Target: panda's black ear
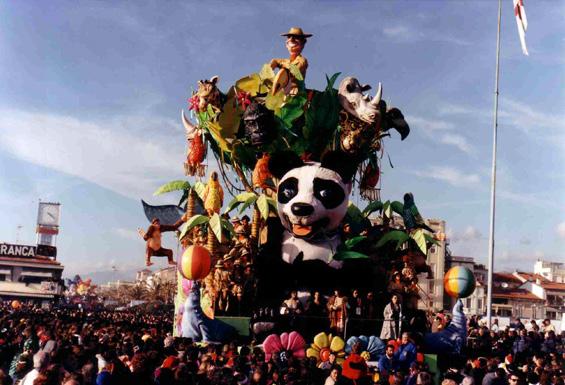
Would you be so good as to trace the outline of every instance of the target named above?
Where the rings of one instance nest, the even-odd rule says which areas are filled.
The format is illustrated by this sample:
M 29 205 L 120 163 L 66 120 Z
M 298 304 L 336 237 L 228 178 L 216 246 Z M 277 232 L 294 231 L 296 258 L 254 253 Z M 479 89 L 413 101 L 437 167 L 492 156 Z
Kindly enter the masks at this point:
M 338 173 L 341 177 L 344 183 L 349 183 L 352 179 L 356 172 L 358 168 L 358 159 L 342 151 L 329 151 L 322 155 L 321 162 L 321 166 L 325 168 L 330 169 Z
M 281 179 L 286 173 L 292 169 L 300 167 L 304 165 L 304 163 L 297 154 L 292 151 L 284 151 L 271 154 L 268 164 L 269 172 L 278 179 Z

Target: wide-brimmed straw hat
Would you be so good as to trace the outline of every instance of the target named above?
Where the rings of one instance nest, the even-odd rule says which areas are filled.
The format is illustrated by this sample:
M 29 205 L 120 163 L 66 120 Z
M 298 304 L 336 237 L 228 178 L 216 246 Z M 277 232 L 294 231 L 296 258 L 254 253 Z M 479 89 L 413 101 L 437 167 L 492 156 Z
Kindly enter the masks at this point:
M 290 30 L 286 33 L 280 35 L 283 36 L 287 37 L 292 36 L 306 38 L 313 36 L 312 34 L 305 34 L 301 28 L 297 27 L 293 27 L 289 29 Z

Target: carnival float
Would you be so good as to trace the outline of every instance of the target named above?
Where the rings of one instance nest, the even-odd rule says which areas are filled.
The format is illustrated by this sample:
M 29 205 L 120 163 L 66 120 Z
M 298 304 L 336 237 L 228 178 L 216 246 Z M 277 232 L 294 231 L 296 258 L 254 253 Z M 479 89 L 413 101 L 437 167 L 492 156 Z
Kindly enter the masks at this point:
M 161 247 L 161 232 L 176 231 L 183 250 L 178 257 L 178 289 L 176 303 L 175 336 L 192 337 L 198 341 L 221 341 L 233 337 L 235 329 L 215 318 L 224 306 L 223 298 L 239 298 L 239 290 L 248 297 L 246 310 L 250 316 L 253 336 L 266 336 L 264 347 L 268 355 L 284 353 L 323 359 L 333 349 L 342 361 L 352 344 L 360 344 L 369 358 L 384 350 L 384 343 L 375 335 L 351 337 L 347 344 L 342 338 L 344 331 L 339 324 L 341 294 L 354 288 L 370 291 L 380 298 L 380 315 L 386 299 L 397 290 L 402 290 L 403 316 L 410 320 L 413 331 L 425 334 L 425 327 L 419 327 L 418 294 L 409 290 L 419 273 L 432 274 L 425 261 L 428 250 L 437 240 L 417 209 L 413 194 L 407 192 L 401 200 L 383 202 L 380 198 L 382 161 L 387 140 L 405 140 L 411 131 L 400 109 L 387 105 L 383 86 L 379 82 L 372 97 L 368 92 L 373 88 L 351 74 L 326 76 L 326 87 L 320 91 L 306 87 L 308 62 L 302 53 L 310 36 L 297 27 L 283 34 L 290 57 L 271 60 L 254 73 L 237 80 L 234 85 L 222 85 L 219 75 L 200 80 L 188 100 L 188 112 L 181 113 L 188 149 L 183 165 L 187 179 L 169 182 L 156 190 L 156 195 L 174 192 L 182 194 L 177 204 L 153 207 L 143 201 L 144 209 L 151 226 L 140 233 L 147 242 L 146 262 L 150 265 L 152 256 L 166 256 L 173 265 L 173 251 Z M 280 305 L 291 289 L 303 296 L 317 292 L 332 301 L 335 321 L 310 334 L 317 336 L 309 349 L 298 325 L 282 325 L 276 320 Z M 423 338 L 429 352 L 459 351 L 465 340 L 464 316 L 459 301 L 454 310 L 455 318 L 451 328 Z M 349 200 L 354 193 L 366 202 L 365 208 L 357 207 Z M 237 217 L 250 213 L 246 221 Z M 238 288 L 229 294 L 234 281 Z M 377 329 L 366 333 L 379 335 Z M 332 330 L 334 337 L 324 334 Z

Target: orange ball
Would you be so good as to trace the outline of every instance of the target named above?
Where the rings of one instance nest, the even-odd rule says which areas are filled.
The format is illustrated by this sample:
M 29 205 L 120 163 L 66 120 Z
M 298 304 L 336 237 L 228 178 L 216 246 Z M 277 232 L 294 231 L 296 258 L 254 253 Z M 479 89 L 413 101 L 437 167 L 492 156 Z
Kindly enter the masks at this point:
M 13 300 L 11 304 L 12 308 L 15 310 L 17 310 L 21 308 L 21 304 L 20 301 L 16 300 Z
M 331 352 L 329 348 L 322 348 L 319 355 L 322 362 L 325 362 L 329 360 L 329 356 Z
M 211 269 L 211 257 L 209 251 L 204 247 L 196 245 L 193 245 L 186 248 L 182 255 L 178 260 L 177 267 L 180 273 L 185 279 L 192 280 L 199 280 L 205 278 L 209 273 Z

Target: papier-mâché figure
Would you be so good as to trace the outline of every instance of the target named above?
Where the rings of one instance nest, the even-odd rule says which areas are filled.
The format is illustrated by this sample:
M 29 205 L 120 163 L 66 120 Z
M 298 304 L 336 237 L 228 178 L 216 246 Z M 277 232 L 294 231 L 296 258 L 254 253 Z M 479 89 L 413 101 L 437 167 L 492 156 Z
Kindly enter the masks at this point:
M 308 62 L 306 58 L 301 55 L 308 38 L 312 36 L 312 34 L 305 34 L 300 27 L 293 27 L 286 33 L 280 35 L 286 37 L 286 48 L 288 49 L 290 57 L 287 59 L 282 58 L 278 59 L 272 59 L 270 64 L 273 69 L 280 69 L 279 73 L 276 75 L 272 90 L 273 94 L 282 88 L 287 95 L 296 95 L 298 88 L 295 78 L 290 71 L 290 65 L 296 66 L 305 79 Z

